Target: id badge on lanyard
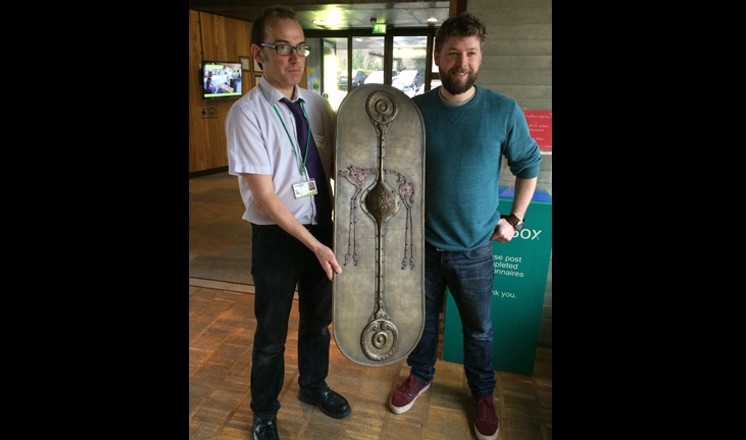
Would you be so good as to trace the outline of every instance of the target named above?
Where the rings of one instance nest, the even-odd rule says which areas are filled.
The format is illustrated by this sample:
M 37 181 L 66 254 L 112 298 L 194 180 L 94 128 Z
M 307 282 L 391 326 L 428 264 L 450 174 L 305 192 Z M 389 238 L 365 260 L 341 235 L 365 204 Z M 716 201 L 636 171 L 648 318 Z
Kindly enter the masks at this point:
M 294 153 L 304 179 L 301 181 L 292 185 L 294 197 L 298 199 L 316 195 L 318 192 L 315 179 L 309 178 L 307 169 L 305 163 L 305 158 L 307 157 L 308 147 L 308 141 L 311 135 L 309 126 L 309 131 L 307 135 L 306 152 L 302 164 L 299 160 L 300 145 L 299 144 L 297 150 L 288 130 L 276 106 L 273 106 L 274 109 L 283 126 L 293 148 Z M 303 108 L 304 114 L 305 112 L 305 108 Z M 301 102 L 301 106 L 303 106 L 302 101 Z
M 312 177 L 312 179 L 299 182 L 292 185 L 294 193 L 295 198 L 298 199 L 314 195 L 318 193 L 318 190 L 316 186 L 316 181 Z

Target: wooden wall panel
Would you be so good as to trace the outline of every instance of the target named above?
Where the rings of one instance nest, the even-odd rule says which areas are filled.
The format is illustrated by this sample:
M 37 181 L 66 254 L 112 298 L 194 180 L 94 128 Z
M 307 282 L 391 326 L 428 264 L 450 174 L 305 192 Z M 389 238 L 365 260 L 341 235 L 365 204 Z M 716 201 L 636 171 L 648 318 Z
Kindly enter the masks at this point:
M 226 149 L 225 116 L 235 99 L 208 101 L 202 99 L 201 92 L 200 66 L 202 60 L 225 61 L 239 61 L 240 56 L 250 56 L 250 42 L 251 22 L 190 10 L 189 15 L 189 70 L 189 173 L 222 168 L 228 166 Z M 247 92 L 253 84 L 252 72 L 243 72 L 243 92 Z

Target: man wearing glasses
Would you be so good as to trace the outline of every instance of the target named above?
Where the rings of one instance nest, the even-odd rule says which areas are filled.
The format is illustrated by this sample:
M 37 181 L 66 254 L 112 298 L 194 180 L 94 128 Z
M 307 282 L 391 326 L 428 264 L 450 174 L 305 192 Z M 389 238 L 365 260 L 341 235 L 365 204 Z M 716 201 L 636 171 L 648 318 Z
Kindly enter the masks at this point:
M 253 415 L 252 439 L 278 439 L 276 417 L 280 407 L 278 397 L 283 387 L 285 372 L 284 357 L 289 321 L 296 285 L 298 289 L 298 366 L 299 400 L 316 406 L 328 416 L 339 419 L 351 414 L 351 407 L 345 398 L 330 389 L 326 382 L 329 364 L 330 333 L 328 328 L 332 320 L 332 275 L 342 271 L 331 247 L 333 234 L 329 177 L 333 175 L 332 153 L 335 145 L 336 116 L 328 101 L 319 95 L 297 86 L 305 72 L 305 58 L 309 53 L 302 28 L 292 11 L 283 7 L 270 7 L 253 24 L 251 39 L 252 55 L 263 69 L 263 80 L 234 104 L 226 116 L 226 126 L 229 173 L 238 177 L 239 190 L 246 209 L 242 218 L 252 224 L 252 274 L 255 286 L 254 312 L 257 323 L 253 341 L 250 390 Z

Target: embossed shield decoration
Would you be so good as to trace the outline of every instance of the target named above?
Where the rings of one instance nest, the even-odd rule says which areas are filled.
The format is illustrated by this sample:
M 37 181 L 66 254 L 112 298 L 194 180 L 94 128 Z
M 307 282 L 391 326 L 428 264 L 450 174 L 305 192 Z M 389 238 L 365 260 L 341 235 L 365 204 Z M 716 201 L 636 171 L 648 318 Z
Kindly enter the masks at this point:
M 333 284 L 334 296 L 334 334 L 336 343 L 343 354 L 356 363 L 367 365 L 386 365 L 405 358 L 415 347 L 424 329 L 424 227 L 425 129 L 420 111 L 406 94 L 393 87 L 381 84 L 367 84 L 352 90 L 339 107 L 336 152 L 335 205 L 335 229 L 334 244 L 336 256 L 343 268 L 343 273 L 335 276 Z

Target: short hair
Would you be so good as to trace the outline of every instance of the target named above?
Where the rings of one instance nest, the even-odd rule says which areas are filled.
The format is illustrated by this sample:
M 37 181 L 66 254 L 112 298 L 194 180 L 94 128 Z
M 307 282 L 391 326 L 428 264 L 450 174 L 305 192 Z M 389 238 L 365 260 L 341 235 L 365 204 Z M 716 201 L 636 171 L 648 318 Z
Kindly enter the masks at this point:
M 274 19 L 288 19 L 297 20 L 295 13 L 289 8 L 282 6 L 273 6 L 264 10 L 263 15 L 254 20 L 252 27 L 250 42 L 252 44 L 260 45 L 263 41 L 267 21 Z
M 462 36 L 460 37 L 476 36 L 480 39 L 480 48 L 486 39 L 486 26 L 475 16 L 467 11 L 460 14 L 446 19 L 436 32 L 435 41 L 435 51 L 439 53 L 449 36 Z

